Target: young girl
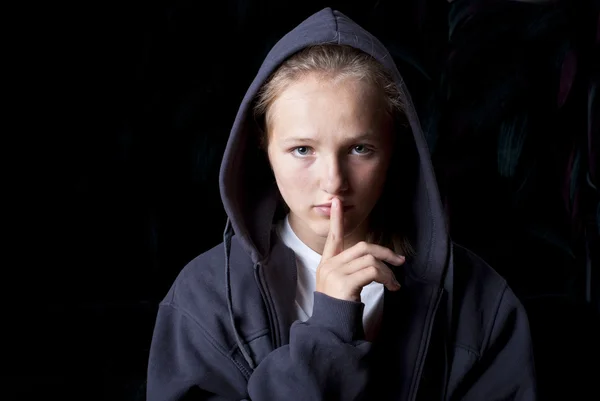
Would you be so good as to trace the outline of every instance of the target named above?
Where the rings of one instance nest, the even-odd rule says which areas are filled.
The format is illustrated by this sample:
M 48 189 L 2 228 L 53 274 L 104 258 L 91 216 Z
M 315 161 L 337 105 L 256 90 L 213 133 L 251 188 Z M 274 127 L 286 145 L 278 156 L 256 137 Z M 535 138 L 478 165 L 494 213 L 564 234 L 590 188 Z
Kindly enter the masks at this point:
M 535 400 L 535 379 L 528 322 L 525 311 L 504 280 L 474 254 L 450 241 L 426 144 L 411 99 L 389 53 L 378 40 L 341 13 L 327 8 L 313 15 L 280 40 L 269 53 L 240 106 L 223 159 L 220 178 L 222 200 L 228 217 L 223 244 L 197 257 L 183 269 L 159 308 L 150 352 L 147 387 L 147 400 L 177 400 L 189 395 L 204 400 L 482 400 Z

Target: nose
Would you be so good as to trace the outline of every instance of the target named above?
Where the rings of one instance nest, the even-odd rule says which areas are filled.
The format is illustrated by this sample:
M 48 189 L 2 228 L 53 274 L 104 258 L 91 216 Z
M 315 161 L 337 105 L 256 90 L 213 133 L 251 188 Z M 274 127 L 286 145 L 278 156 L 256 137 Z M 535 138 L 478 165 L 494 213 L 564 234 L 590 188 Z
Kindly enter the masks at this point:
M 321 177 L 320 184 L 323 191 L 333 195 L 342 193 L 348 189 L 347 171 L 343 159 L 336 155 L 332 155 L 323 159 L 320 167 L 321 171 Z

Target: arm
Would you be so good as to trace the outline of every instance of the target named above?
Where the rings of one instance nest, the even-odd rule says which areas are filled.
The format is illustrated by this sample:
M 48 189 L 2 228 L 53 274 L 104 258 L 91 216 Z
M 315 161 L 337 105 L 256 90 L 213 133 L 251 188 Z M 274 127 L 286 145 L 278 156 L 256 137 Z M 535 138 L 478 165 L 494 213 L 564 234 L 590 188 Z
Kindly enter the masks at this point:
M 364 303 L 341 300 L 316 292 L 312 318 L 304 322 L 295 322 L 290 329 L 290 343 L 275 350 L 260 362 L 247 383 L 242 373 L 222 347 L 218 346 L 193 318 L 170 304 L 164 304 L 160 307 L 152 341 L 148 371 L 147 401 L 181 400 L 192 388 L 200 394 L 197 399 L 204 400 L 243 400 L 245 389 L 253 401 L 274 400 L 355 400 L 360 396 L 367 383 L 367 366 L 366 357 L 371 344 L 363 340 L 362 316 Z
M 362 315 L 364 303 L 337 299 L 315 291 L 313 314 L 305 323 L 297 321 L 292 325 L 290 333 L 290 343 L 271 352 L 259 365 L 250 378 L 248 388 L 250 396 L 253 400 L 354 400 L 359 398 L 366 386 L 368 375 L 368 363 L 366 357 L 370 349 L 370 343 L 363 340 Z
M 535 371 L 531 338 L 528 319 L 524 308 L 511 290 L 506 286 L 499 302 L 495 316 L 491 324 L 488 337 L 480 358 L 471 370 L 466 374 L 449 399 L 454 400 L 508 400 L 531 401 L 537 398 Z

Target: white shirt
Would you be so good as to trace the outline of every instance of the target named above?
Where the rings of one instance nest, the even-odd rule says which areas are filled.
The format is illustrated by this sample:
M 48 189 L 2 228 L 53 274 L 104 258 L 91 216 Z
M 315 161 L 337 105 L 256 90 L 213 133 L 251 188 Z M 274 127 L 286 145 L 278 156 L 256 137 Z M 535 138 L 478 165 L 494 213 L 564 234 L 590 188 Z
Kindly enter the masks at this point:
M 314 298 L 314 292 L 316 288 L 316 271 L 321 259 L 321 255 L 314 251 L 299 239 L 289 224 L 289 214 L 277 224 L 276 228 L 279 236 L 287 247 L 294 251 L 296 257 L 297 273 L 298 278 L 295 303 L 296 309 L 296 317 L 298 320 L 305 321 L 312 315 Z M 384 288 L 383 284 L 373 282 L 363 287 L 361 294 L 361 302 L 365 304 L 363 315 L 363 326 L 367 340 L 372 340 L 375 336 L 379 326 L 383 309 L 383 300 Z

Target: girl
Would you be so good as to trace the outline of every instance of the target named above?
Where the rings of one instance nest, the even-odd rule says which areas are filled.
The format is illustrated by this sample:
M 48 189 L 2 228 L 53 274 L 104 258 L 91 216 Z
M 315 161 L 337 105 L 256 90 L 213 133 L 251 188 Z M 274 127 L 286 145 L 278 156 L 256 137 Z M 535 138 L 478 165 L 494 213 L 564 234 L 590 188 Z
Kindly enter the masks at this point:
M 327 8 L 313 15 L 280 40 L 269 53 L 242 102 L 224 154 L 220 176 L 221 194 L 228 219 L 222 244 L 197 257 L 183 269 L 159 308 L 150 352 L 147 388 L 147 400 L 178 400 L 187 395 L 203 400 L 492 400 L 534 400 L 535 380 L 528 322 L 525 311 L 504 280 L 474 254 L 450 241 L 426 144 L 411 99 L 390 55 L 379 41 L 341 13 Z

